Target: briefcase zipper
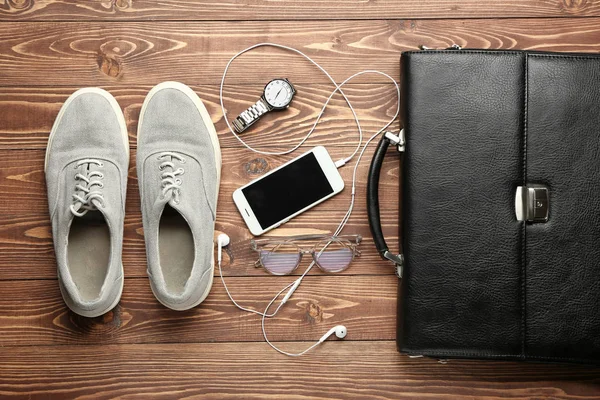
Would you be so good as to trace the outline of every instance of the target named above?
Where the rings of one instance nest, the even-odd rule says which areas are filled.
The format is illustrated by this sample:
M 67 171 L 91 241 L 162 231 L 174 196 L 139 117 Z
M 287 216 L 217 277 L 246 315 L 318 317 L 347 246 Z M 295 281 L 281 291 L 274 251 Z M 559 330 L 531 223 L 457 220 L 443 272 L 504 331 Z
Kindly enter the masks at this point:
M 408 354 L 408 357 L 411 359 L 423 358 L 436 359 L 438 360 L 438 363 L 443 364 L 447 364 L 449 361 L 449 359 L 444 359 L 430 356 L 426 356 L 422 354 Z
M 425 51 L 447 50 L 461 50 L 462 48 L 461 46 L 456 44 L 452 44 L 450 47 L 446 48 L 431 48 L 424 45 L 419 45 L 419 49 Z

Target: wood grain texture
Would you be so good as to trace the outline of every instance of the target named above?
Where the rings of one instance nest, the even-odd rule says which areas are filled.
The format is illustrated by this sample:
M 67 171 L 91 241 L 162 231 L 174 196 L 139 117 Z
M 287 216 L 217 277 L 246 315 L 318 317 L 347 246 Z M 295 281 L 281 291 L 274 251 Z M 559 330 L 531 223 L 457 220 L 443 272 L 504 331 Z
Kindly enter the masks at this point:
M 54 345 L 140 343 L 237 342 L 263 342 L 259 316 L 238 310 L 228 298 L 220 280 L 216 280 L 208 297 L 199 307 L 183 312 L 170 310 L 161 305 L 152 294 L 147 278 L 125 279 L 123 295 L 119 307 L 99 318 L 83 318 L 69 311 L 63 301 L 56 280 L 0 281 L 0 313 L 2 320 L 0 327 L 0 347 L 20 345 Z M 398 279 L 394 276 L 350 276 L 329 275 L 308 277 L 275 319 L 268 320 L 266 326 L 270 338 L 277 341 L 296 340 L 316 341 L 333 326 L 343 323 L 350 332 L 346 340 L 393 340 L 395 336 L 395 317 Z M 227 277 L 226 282 L 235 299 L 242 304 L 262 311 L 275 294 L 294 279 L 287 277 L 275 277 L 264 275 L 260 277 Z
M 45 150 L 0 150 L 0 216 L 31 215 L 48 214 L 44 168 Z M 229 214 L 237 212 L 231 197 L 235 189 L 266 173 L 310 149 L 312 144 L 298 150 L 297 154 L 291 154 L 279 156 L 262 156 L 240 148 L 229 148 L 222 151 L 221 183 L 219 197 L 218 220 L 230 218 Z M 398 181 L 400 172 L 399 157 L 392 151 L 385 161 L 382 168 L 381 184 L 386 186 L 381 191 L 380 201 L 383 208 L 397 215 L 397 201 Z M 347 188 L 340 194 L 317 206 L 316 210 L 331 211 L 345 211 L 349 205 L 351 182 L 354 164 L 352 162 L 340 169 L 340 174 L 347 184 Z M 131 149 L 126 208 L 126 214 L 140 213 L 140 204 L 138 184 L 135 162 L 136 150 Z M 374 149 L 374 143 L 366 151 L 358 168 L 356 187 L 357 209 L 364 209 L 366 202 L 366 192 L 368 169 Z M 328 146 L 329 152 L 334 160 L 342 159 L 352 154 L 353 148 L 337 146 Z
M 446 48 L 454 42 L 464 47 L 596 52 L 600 50 L 600 18 L 578 19 L 435 20 L 315 21 L 298 21 L 292 24 L 282 21 L 240 22 L 233 24 L 225 22 L 123 22 L 106 24 L 94 22 L 20 23 L 7 22 L 0 25 L 0 86 L 73 85 L 85 86 L 153 84 L 166 80 L 176 80 L 195 85 L 218 83 L 227 61 L 238 51 L 260 42 L 273 42 L 297 47 L 317 61 L 339 81 L 360 70 L 373 69 L 385 72 L 397 79 L 399 72 L 398 60 L 402 51 L 415 50 L 422 44 L 435 48 Z M 297 84 L 329 83 L 309 62 L 278 49 L 264 48 L 243 56 L 232 68 L 227 82 L 231 85 L 266 82 L 276 76 L 286 76 Z M 368 82 L 385 82 L 383 78 L 370 78 Z
M 80 2 L 69 0 L 5 0 L 0 6 L 0 20 L 70 20 L 91 19 L 114 20 L 275 20 L 322 19 L 434 18 L 487 18 L 548 16 L 559 17 L 600 15 L 600 8 L 596 2 L 583 0 L 505 0 L 486 2 L 471 0 L 420 1 L 416 0 L 399 1 L 393 0 L 367 1 L 337 0 L 333 1 L 299 0 L 282 4 L 276 1 L 262 0 L 243 1 L 227 0 L 218 2 L 207 0 L 184 1 L 180 0 L 164 0 L 160 2 L 149 0 L 100 0 Z
M 362 255 L 342 274 L 326 275 L 315 269 L 275 319 L 267 321 L 269 336 L 287 351 L 303 351 L 332 326 L 343 322 L 350 332 L 343 342 L 331 340 L 299 360 L 280 355 L 263 343 L 259 317 L 240 312 L 230 303 L 218 277 L 207 300 L 192 310 L 177 313 L 160 305 L 152 295 L 146 275 L 146 259 L 135 165 L 137 120 L 144 97 L 154 84 L 171 79 L 191 85 L 204 101 L 217 128 L 223 151 L 222 181 L 216 229 L 232 236 L 233 264 L 225 257 L 224 273 L 234 295 L 242 304 L 263 309 L 273 294 L 295 278 L 271 276 L 252 266 L 255 258 L 246 245 L 250 237 L 230 198 L 234 189 L 297 155 L 261 157 L 244 149 L 226 129 L 217 94 L 222 71 L 230 56 L 252 44 L 269 41 L 299 48 L 326 68 L 338 82 L 362 69 L 379 69 L 399 80 L 399 53 L 424 45 L 441 49 L 455 43 L 465 47 L 600 52 L 600 2 L 593 0 L 436 0 L 430 1 L 274 0 L 0 0 L 0 349 L 0 398 L 20 399 L 113 398 L 364 399 L 600 399 L 600 369 L 580 366 L 453 360 L 444 365 L 430 359 L 412 359 L 397 353 L 395 344 L 397 280 L 389 263 L 380 260 L 371 241 L 365 209 L 366 175 L 373 148 L 369 149 L 358 172 L 356 209 L 345 232 L 363 234 Z M 123 259 L 126 278 L 122 300 L 114 310 L 99 318 L 87 319 L 67 311 L 58 289 L 42 162 L 48 134 L 61 105 L 72 92 L 84 86 L 102 86 L 114 95 L 124 111 L 132 149 L 127 196 Z M 308 63 L 281 50 L 261 49 L 241 57 L 231 68 L 224 94 L 229 120 L 256 101 L 265 82 L 277 76 L 289 77 L 299 91 L 289 111 L 269 114 L 245 136 L 249 143 L 268 150 L 288 149 L 308 131 L 332 85 Z M 393 116 L 396 107 L 394 86 L 376 75 L 359 78 L 345 89 L 360 117 L 367 137 Z M 325 144 L 336 160 L 349 155 L 355 143 L 357 132 L 345 103 L 337 95 L 306 148 Z M 350 202 L 348 190 L 272 232 L 283 235 L 334 230 Z M 394 247 L 398 241 L 398 180 L 400 173 L 397 156 L 389 154 L 384 164 L 381 195 L 385 235 Z M 340 170 L 348 184 L 352 166 Z
M 0 149 L 46 148 L 48 135 L 63 103 L 79 86 L 53 87 L 0 88 Z M 266 114 L 257 125 L 248 130 L 242 137 L 248 144 L 259 149 L 279 146 L 281 151 L 292 147 L 309 132 L 324 104 L 333 89 L 333 85 L 319 84 L 315 85 L 296 85 L 297 93 L 290 108 L 285 112 Z M 345 86 L 344 90 L 356 111 L 366 138 L 378 130 L 394 116 L 397 110 L 397 91 L 393 84 L 369 84 L 364 82 Z M 358 131 L 351 112 L 341 95 L 335 95 L 316 129 L 306 144 L 307 148 L 317 145 L 340 145 L 349 147 L 357 145 Z M 103 87 L 116 98 L 125 116 L 130 138 L 130 147 L 135 148 L 138 118 L 142 104 L 152 86 L 107 86 Z M 218 85 L 192 86 L 207 108 L 218 131 L 221 148 L 243 147 L 227 128 L 221 110 Z M 224 92 L 224 102 L 229 120 L 233 120 L 240 113 L 256 102 L 264 88 L 264 83 L 233 87 L 226 86 Z M 396 122 L 389 128 L 397 131 L 400 123 Z
M 554 366 L 542 364 L 521 364 L 505 362 L 480 362 L 453 360 L 445 365 L 429 359 L 410 359 L 395 352 L 395 342 L 327 342 L 316 351 L 302 358 L 291 359 L 274 352 L 264 343 L 227 343 L 84 346 L 48 346 L 5 348 L 0 354 L 0 394 L 5 398 L 113 398 L 117 397 L 138 398 L 281 399 L 295 400 L 336 398 L 343 399 L 357 398 L 370 400 L 427 398 L 448 400 L 477 399 L 540 399 L 575 400 L 596 399 L 600 384 L 599 369 L 576 366 Z M 297 351 L 304 349 L 309 343 L 277 343 L 288 350 Z
M 17 216 L 10 218 L 4 217 L 0 218 L 0 280 L 29 279 L 44 279 L 57 277 L 50 223 L 46 215 L 36 216 Z M 383 261 L 375 250 L 369 231 L 365 209 L 357 210 L 344 232 L 348 234 L 361 234 L 364 239 L 361 245 L 362 255 L 353 262 L 351 267 L 341 274 L 393 274 L 393 270 L 388 262 Z M 141 218 L 141 214 L 126 215 L 123 246 L 123 261 L 126 277 L 146 277 L 146 257 Z M 276 230 L 272 231 L 274 235 L 290 235 L 312 233 L 329 233 L 336 227 L 346 211 L 313 210 L 294 219 Z M 249 245 L 244 241 L 251 237 L 237 212 L 224 217 L 218 216 L 215 236 L 220 232 L 226 232 L 237 246 Z M 231 269 L 227 270 L 228 275 L 244 276 L 249 275 L 265 275 L 264 271 L 254 268 L 253 264 L 256 260 L 255 255 L 250 256 L 249 251 L 242 248 L 241 251 L 244 256 L 237 259 Z M 397 215 L 388 218 L 384 224 L 384 232 L 392 245 L 398 241 L 396 221 Z M 295 274 L 299 274 L 303 271 L 299 269 Z

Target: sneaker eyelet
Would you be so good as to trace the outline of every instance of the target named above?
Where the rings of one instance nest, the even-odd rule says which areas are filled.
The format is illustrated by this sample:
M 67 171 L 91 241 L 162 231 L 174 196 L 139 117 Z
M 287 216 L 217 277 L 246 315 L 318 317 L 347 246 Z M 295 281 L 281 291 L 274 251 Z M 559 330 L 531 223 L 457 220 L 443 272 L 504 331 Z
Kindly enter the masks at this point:
M 99 166 L 100 167 L 104 167 L 104 163 L 100 163 Z
M 79 180 L 78 175 L 80 174 L 75 174 L 74 176 L 74 180 Z
M 175 182 L 176 184 L 180 186 L 182 184 L 182 180 L 181 179 L 177 179 Z
M 179 161 L 183 164 L 185 164 L 186 163 L 186 159 L 185 158 L 181 158 L 181 161 Z
M 98 185 L 100 188 L 104 188 L 104 184 L 101 182 L 99 182 Z

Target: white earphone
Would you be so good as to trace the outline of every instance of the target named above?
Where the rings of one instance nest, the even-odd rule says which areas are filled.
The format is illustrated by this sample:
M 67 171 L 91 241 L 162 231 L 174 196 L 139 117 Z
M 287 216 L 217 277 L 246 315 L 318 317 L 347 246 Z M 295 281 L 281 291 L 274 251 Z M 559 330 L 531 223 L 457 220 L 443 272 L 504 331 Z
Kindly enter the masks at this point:
M 374 70 L 366 70 L 353 74 L 338 85 L 330 74 L 321 66 L 305 54 L 298 50 L 287 46 L 270 43 L 260 43 L 249 47 L 237 53 L 230 59 L 225 68 L 222 76 L 220 88 L 220 103 L 224 119 L 230 131 L 238 141 L 248 149 L 259 154 L 270 155 L 279 155 L 288 154 L 299 148 L 311 136 L 330 101 L 336 92 L 340 93 L 351 111 L 357 127 L 359 139 L 356 148 L 350 156 L 335 162 L 338 168 L 343 167 L 358 153 L 357 161 L 354 167 L 352 177 L 352 186 L 349 209 L 333 234 L 335 236 L 339 235 L 348 221 L 352 212 L 355 201 L 357 169 L 368 145 L 391 125 L 399 115 L 400 107 L 400 87 L 394 79 L 386 73 Z M 234 60 L 241 55 L 256 48 L 264 46 L 273 47 L 290 51 L 303 57 L 323 72 L 335 88 L 327 99 L 308 134 L 303 137 L 301 141 L 289 150 L 279 152 L 261 151 L 250 146 L 233 130 L 229 122 L 223 99 L 223 90 L 228 69 Z M 396 111 L 392 118 L 379 130 L 367 140 L 361 150 L 360 147 L 363 141 L 363 134 L 358 117 L 350 101 L 341 88 L 353 78 L 368 73 L 380 75 L 391 81 L 396 88 L 398 103 Z M 304 277 L 308 274 L 315 264 L 314 261 L 309 265 L 302 275 L 279 291 L 268 304 L 264 312 L 243 307 L 236 302 L 231 295 L 223 277 L 221 266 L 222 260 L 222 249 L 230 243 L 229 237 L 225 234 L 220 234 L 217 239 L 218 245 L 218 264 L 221 280 L 228 296 L 235 306 L 242 310 L 262 316 L 261 326 L 265 341 L 276 351 L 289 356 L 300 356 L 322 343 L 335 333 L 337 338 L 342 339 L 348 334 L 345 326 L 339 325 L 332 328 L 315 343 L 300 353 L 289 353 L 282 350 L 269 341 L 265 328 L 265 320 L 276 315 L 279 310 L 290 298 L 301 283 Z M 281 294 L 287 290 L 288 291 L 273 313 L 269 314 L 268 311 Z
M 345 326 L 341 325 L 337 325 L 329 330 L 328 332 L 319 339 L 320 344 L 321 343 L 328 339 L 331 335 L 335 333 L 336 337 L 340 339 L 341 339 L 345 338 L 347 334 L 347 330 Z
M 237 303 L 231 294 L 228 287 L 225 282 L 222 272 L 222 256 L 223 248 L 230 244 L 230 239 L 228 235 L 222 232 L 217 238 L 217 245 L 218 249 L 217 260 L 219 270 L 220 278 L 228 296 L 235 306 L 241 310 L 252 313 L 262 316 L 271 317 L 275 315 L 278 312 L 280 307 L 287 301 L 288 297 L 282 301 L 275 311 L 271 314 L 266 314 L 262 312 L 252 309 L 244 307 Z M 293 283 L 287 286 L 279 293 L 293 285 Z M 291 296 L 292 291 L 287 294 Z
M 217 239 L 218 247 L 218 261 L 219 265 L 221 264 L 222 260 L 222 249 L 230 244 L 230 240 L 229 236 L 223 233 L 220 233 Z
M 300 283 L 302 277 L 297 279 L 291 284 L 287 286 L 276 295 L 275 300 L 286 289 L 291 286 L 291 288 L 281 302 L 273 314 L 262 313 L 256 310 L 246 308 L 238 304 L 233 298 L 225 282 L 222 272 L 222 258 L 223 248 L 230 244 L 230 237 L 226 234 L 222 233 L 217 236 L 217 243 L 218 251 L 217 259 L 219 270 L 221 280 L 228 296 L 235 306 L 244 311 L 251 312 L 263 316 L 263 334 L 267 342 L 278 351 L 284 354 L 292 356 L 298 356 L 303 354 L 328 339 L 333 333 L 337 338 L 342 339 L 346 337 L 347 333 L 347 328 L 342 325 L 338 325 L 332 328 L 320 338 L 318 342 L 301 353 L 295 354 L 282 351 L 269 342 L 269 341 L 264 330 L 264 318 L 273 316 L 278 312 L 282 305 L 286 303 Z

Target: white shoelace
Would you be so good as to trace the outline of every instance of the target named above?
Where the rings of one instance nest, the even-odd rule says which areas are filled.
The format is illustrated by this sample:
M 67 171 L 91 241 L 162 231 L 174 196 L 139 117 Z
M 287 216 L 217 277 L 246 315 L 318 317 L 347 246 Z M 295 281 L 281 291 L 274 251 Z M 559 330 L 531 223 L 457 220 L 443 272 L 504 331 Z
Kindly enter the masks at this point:
M 92 171 L 86 170 L 85 175 L 79 172 L 75 175 L 74 180 L 82 182 L 75 185 L 75 193 L 72 195 L 74 203 L 70 205 L 70 209 L 73 214 L 78 217 L 82 217 L 89 211 L 93 211 L 97 210 L 99 206 L 104 208 L 104 200 L 102 192 L 97 189 L 101 189 L 105 186 L 101 181 L 104 177 L 104 173 L 97 171 Z M 74 169 L 76 169 L 85 164 L 95 164 L 102 168 L 104 164 L 100 161 L 96 159 L 85 159 L 77 162 Z M 83 196 L 79 195 L 77 191 L 84 192 Z
M 162 192 L 163 197 L 166 197 L 168 192 L 170 191 L 175 203 L 178 204 L 180 200 L 179 197 L 181 193 L 179 187 L 182 183 L 182 180 L 177 176 L 183 175 L 185 171 L 182 167 L 175 168 L 174 160 L 178 160 L 181 164 L 185 164 L 185 158 L 178 154 L 173 152 L 164 152 L 159 155 L 157 159 L 160 160 L 171 156 L 170 160 L 163 161 L 159 166 L 161 180 Z M 162 171 L 166 168 L 170 168 L 170 171 Z

